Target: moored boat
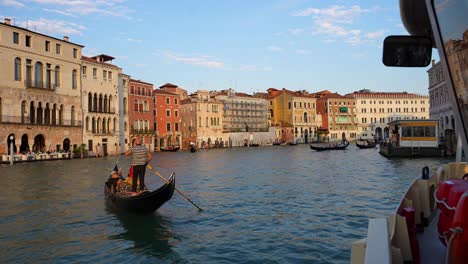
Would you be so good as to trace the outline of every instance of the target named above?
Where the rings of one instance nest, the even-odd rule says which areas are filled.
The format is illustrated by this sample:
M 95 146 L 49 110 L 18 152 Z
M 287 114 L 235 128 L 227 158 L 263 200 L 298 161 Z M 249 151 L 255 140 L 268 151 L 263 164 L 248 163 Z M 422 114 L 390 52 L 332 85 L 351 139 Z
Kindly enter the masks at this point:
M 152 213 L 162 206 L 165 203 L 170 200 L 173 195 L 175 187 L 175 173 L 172 173 L 168 180 L 168 182 L 156 190 L 152 191 L 147 191 L 141 192 L 136 195 L 132 195 L 132 193 L 127 191 L 118 191 L 114 193 L 113 186 L 108 187 L 105 183 L 104 188 L 105 199 L 108 205 L 116 209 L 127 211 L 135 213 L 148 214 Z
M 376 146 L 377 145 L 375 141 L 370 141 L 364 140 L 366 141 L 361 141 L 357 140 L 356 142 L 356 146 L 361 149 L 375 148 Z
M 332 143 L 312 143 L 310 144 L 310 148 L 313 150 L 319 151 L 334 150 L 343 150 L 347 148 L 349 144 L 348 140 L 344 142 Z
M 166 148 L 162 147 L 161 146 L 160 151 L 165 152 L 175 152 L 179 150 L 181 148 L 178 146 L 170 146 L 168 147 L 164 147 Z

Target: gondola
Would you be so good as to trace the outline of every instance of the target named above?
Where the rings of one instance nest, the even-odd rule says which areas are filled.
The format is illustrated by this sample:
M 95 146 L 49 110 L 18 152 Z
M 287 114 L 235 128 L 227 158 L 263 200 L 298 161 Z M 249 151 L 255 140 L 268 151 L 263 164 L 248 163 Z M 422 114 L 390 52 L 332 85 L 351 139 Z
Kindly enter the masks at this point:
M 122 191 L 114 193 L 113 186 L 108 187 L 105 183 L 104 188 L 105 199 L 108 205 L 116 209 L 127 211 L 135 213 L 146 214 L 150 214 L 154 212 L 166 202 L 170 200 L 173 195 L 175 187 L 175 173 L 172 173 L 168 180 L 168 183 L 165 184 L 158 189 L 153 191 L 145 191 L 133 196 L 132 196 L 130 192 Z
M 289 142 L 288 144 L 291 146 L 295 146 L 299 143 L 295 142 Z
M 315 143 L 310 144 L 310 148 L 313 150 L 319 151 L 334 150 L 342 150 L 346 149 L 349 144 L 349 142 L 348 141 L 337 143 L 323 143 L 313 144 Z
M 273 146 L 277 146 L 281 145 L 281 142 L 273 142 L 272 144 Z
M 248 146 L 253 147 L 257 147 L 260 145 L 257 143 L 252 143 Z
M 179 150 L 181 148 L 178 146 L 170 146 L 165 148 L 161 147 L 160 150 L 163 152 L 175 152 Z
M 359 141 L 356 141 L 356 146 L 361 149 L 365 149 L 374 148 L 376 147 L 376 142 L 372 141 L 360 141 L 364 143 L 363 144 L 359 144 Z

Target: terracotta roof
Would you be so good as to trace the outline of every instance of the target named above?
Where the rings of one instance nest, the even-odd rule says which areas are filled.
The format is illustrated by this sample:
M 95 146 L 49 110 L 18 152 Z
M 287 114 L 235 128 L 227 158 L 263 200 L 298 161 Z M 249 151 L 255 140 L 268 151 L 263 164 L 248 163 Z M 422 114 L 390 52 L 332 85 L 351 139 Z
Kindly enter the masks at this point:
M 151 83 L 144 82 L 140 80 L 130 79 L 129 82 L 133 82 L 140 83 L 153 86 L 153 84 Z
M 237 93 L 236 91 L 235 95 L 241 97 L 253 97 L 251 95 L 244 93 L 239 92 Z
M 179 86 L 169 83 L 167 83 L 163 85 L 158 88 L 172 87 L 170 88 L 176 88 Z
M 427 95 L 423 95 L 404 92 L 354 92 L 346 95 L 347 97 L 360 98 L 399 98 L 403 97 L 410 98 L 425 98 L 429 96 Z
M 118 66 L 108 63 L 104 62 L 100 62 L 95 59 L 93 59 L 93 57 L 82 56 L 81 59 L 82 61 L 86 61 L 98 64 L 105 65 L 111 67 L 119 68 Z
M 176 94 L 164 91 L 165 90 L 155 89 L 153 90 L 153 94 L 169 95 L 174 96 L 178 96 L 180 95 Z

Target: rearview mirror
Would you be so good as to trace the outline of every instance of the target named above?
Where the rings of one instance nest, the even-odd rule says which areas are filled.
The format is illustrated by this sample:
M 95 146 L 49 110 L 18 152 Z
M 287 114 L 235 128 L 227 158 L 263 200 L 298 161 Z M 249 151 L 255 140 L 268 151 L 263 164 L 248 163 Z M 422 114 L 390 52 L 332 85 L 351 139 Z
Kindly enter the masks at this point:
M 432 47 L 432 43 L 430 39 L 426 37 L 418 36 L 389 36 L 384 40 L 383 53 L 383 64 L 387 66 L 404 67 L 423 67 L 428 66 L 431 61 Z

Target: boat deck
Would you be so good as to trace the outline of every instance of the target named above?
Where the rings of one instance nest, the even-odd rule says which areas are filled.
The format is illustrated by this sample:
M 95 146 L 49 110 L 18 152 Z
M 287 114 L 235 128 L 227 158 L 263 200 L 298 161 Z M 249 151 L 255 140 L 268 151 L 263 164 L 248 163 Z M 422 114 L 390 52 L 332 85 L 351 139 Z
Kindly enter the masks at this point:
M 420 263 L 435 264 L 445 263 L 446 250 L 446 246 L 439 240 L 439 235 L 437 229 L 437 224 L 439 213 L 438 209 L 434 214 L 431 220 L 429 225 L 424 229 L 424 232 L 417 234 L 420 252 Z

